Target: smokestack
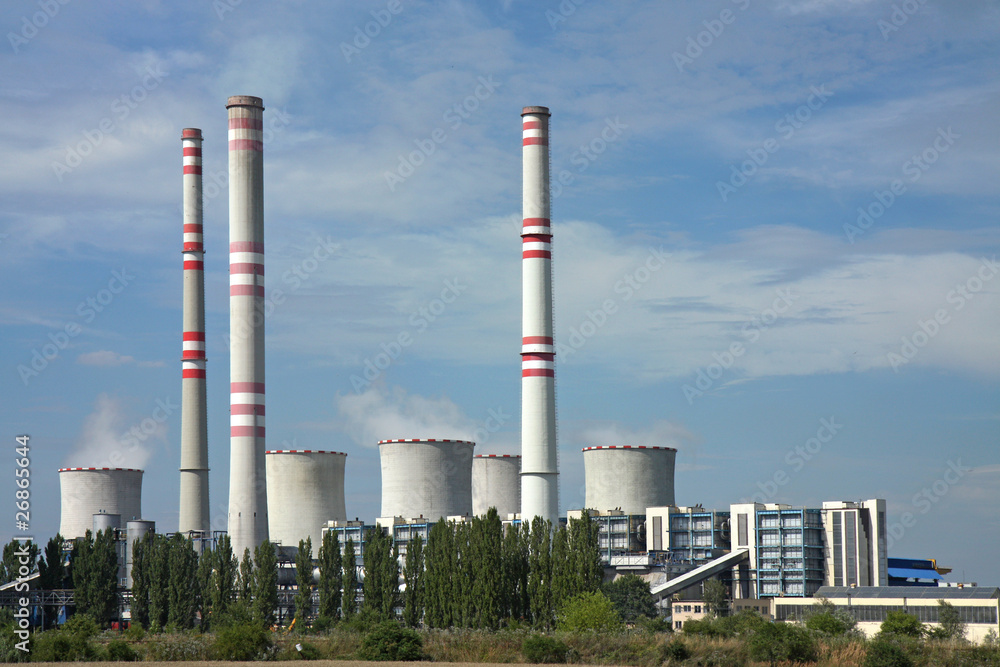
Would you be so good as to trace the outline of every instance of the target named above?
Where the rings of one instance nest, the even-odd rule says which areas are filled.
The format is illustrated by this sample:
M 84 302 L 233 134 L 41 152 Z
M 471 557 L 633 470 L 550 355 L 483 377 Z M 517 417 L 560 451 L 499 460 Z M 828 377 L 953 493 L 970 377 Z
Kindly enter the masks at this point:
M 555 351 L 553 334 L 549 169 L 549 108 L 530 105 L 522 110 L 523 134 L 523 189 L 522 272 L 523 305 L 522 328 L 522 416 L 521 516 L 523 520 L 530 521 L 537 516 L 556 524 L 558 520 L 558 479 L 555 404 Z
M 183 318 L 180 493 L 179 512 L 179 533 L 197 532 L 202 536 L 210 535 L 209 477 L 207 431 L 206 368 L 205 337 L 203 217 L 202 206 L 202 133 L 200 129 L 189 128 L 182 130 L 183 168 Z
M 229 138 L 230 275 L 231 431 L 230 493 L 228 531 L 235 554 L 240 555 L 248 548 L 252 551 L 268 537 L 267 501 L 265 467 L 264 264 L 263 209 L 263 143 L 262 120 L 264 108 L 261 98 L 249 96 L 232 96 L 227 101 Z

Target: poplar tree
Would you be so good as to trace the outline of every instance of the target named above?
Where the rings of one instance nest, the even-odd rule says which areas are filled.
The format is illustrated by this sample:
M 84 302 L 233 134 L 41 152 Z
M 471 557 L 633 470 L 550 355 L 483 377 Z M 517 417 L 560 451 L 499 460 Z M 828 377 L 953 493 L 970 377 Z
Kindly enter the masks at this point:
M 503 604 L 503 593 L 507 584 L 504 580 L 502 546 L 503 548 L 503 525 L 495 508 L 490 508 L 485 516 L 475 518 L 473 524 L 473 536 L 476 546 L 477 561 L 472 583 L 473 607 L 476 611 L 476 627 L 495 630 L 499 627 L 501 619 L 504 615 Z
M 209 628 L 212 616 L 212 599 L 213 573 L 216 567 L 217 553 L 207 548 L 203 543 L 201 555 L 197 560 L 197 595 L 196 604 L 197 610 L 200 614 L 200 629 L 203 631 Z
M 364 599 L 364 608 L 382 620 L 392 619 L 398 600 L 398 581 L 399 577 L 398 552 L 391 537 L 380 528 L 376 528 L 367 532 L 366 536 L 364 562 L 365 578 L 363 583 Z
M 296 568 L 297 590 L 295 598 L 295 618 L 299 620 L 300 624 L 306 623 L 312 613 L 312 549 L 311 538 L 307 536 L 306 540 L 300 540 L 296 557 Z
M 245 550 L 240 563 L 237 579 L 237 595 L 238 603 L 235 610 L 240 617 L 240 620 L 249 620 L 252 614 L 253 576 L 253 560 L 248 546 Z
M 132 546 L 133 561 L 131 573 L 132 585 L 131 621 L 145 628 L 150 628 L 150 577 L 149 568 L 151 560 L 151 552 L 153 548 L 153 533 L 145 533 L 142 537 L 136 540 Z
M 278 595 L 277 558 L 274 544 L 265 539 L 254 551 L 254 564 L 252 580 L 252 600 L 253 620 L 267 627 L 273 626 L 275 622 L 275 613 L 278 603 Z
M 156 533 L 151 539 L 146 557 L 146 574 L 149 586 L 149 617 L 150 627 L 156 631 L 162 631 L 168 623 L 169 601 L 169 557 L 167 540 L 165 536 Z
M 575 558 L 571 558 L 568 531 L 564 526 L 558 526 L 552 534 L 551 553 L 551 568 L 552 576 L 551 591 L 552 605 L 554 609 L 558 610 L 564 602 L 575 594 L 576 585 L 574 581 L 577 575 L 574 570 Z
M 67 574 L 62 555 L 62 537 L 57 533 L 54 537 L 49 539 L 44 549 L 44 553 L 38 562 L 39 578 L 39 587 L 43 590 L 55 590 L 64 588 Z M 57 608 L 47 604 L 44 608 L 45 627 L 51 627 L 57 622 Z
M 449 553 L 452 548 L 450 537 L 452 525 L 440 518 L 429 531 L 425 556 L 425 576 L 424 589 L 425 625 L 434 628 L 448 628 L 451 624 L 452 603 L 450 573 L 449 569 L 450 559 Z
M 214 558 L 214 571 L 212 575 L 211 594 L 211 600 L 212 612 L 215 619 L 227 617 L 231 613 L 238 589 L 239 565 L 237 558 L 232 549 L 231 540 L 228 535 L 223 535 L 218 542 Z
M 167 625 L 175 629 L 188 629 L 193 627 L 197 596 L 197 555 L 194 550 L 191 541 L 179 533 L 175 533 L 166 545 L 169 578 L 168 589 L 168 616 Z
M 552 626 L 553 614 L 551 582 L 552 571 L 551 564 L 551 523 L 536 516 L 532 521 L 530 532 L 528 588 L 531 615 L 533 625 L 537 628 L 548 628 Z
M 339 619 L 342 596 L 341 589 L 343 585 L 343 560 L 340 548 L 338 532 L 328 531 L 323 534 L 323 538 L 318 555 L 320 571 L 319 596 L 319 617 L 334 620 Z
M 581 519 L 571 519 L 569 524 L 570 530 L 570 548 L 573 554 L 574 568 L 576 574 L 574 581 L 576 588 L 570 595 L 601 590 L 604 571 L 600 552 L 599 537 L 599 526 L 590 516 L 589 510 L 584 509 Z
M 416 535 L 409 541 L 405 558 L 404 575 L 405 589 L 403 619 L 407 626 L 414 627 L 419 626 L 424 610 L 425 585 L 424 574 L 423 541 L 420 535 Z
M 344 620 L 348 620 L 353 617 L 357 609 L 356 602 L 357 577 L 356 558 L 354 545 L 352 537 L 347 539 L 343 556 L 343 584 L 342 615 Z

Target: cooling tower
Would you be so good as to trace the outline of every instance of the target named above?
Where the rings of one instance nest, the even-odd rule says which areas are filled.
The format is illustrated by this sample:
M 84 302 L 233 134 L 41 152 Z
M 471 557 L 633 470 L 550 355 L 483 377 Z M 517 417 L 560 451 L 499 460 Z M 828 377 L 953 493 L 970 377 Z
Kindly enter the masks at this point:
M 246 548 L 253 552 L 268 536 L 268 509 L 265 473 L 265 317 L 263 186 L 263 104 L 261 98 L 249 96 L 232 96 L 227 101 L 228 116 L 230 271 L 230 355 L 231 393 L 230 486 L 228 529 L 234 553 L 242 554 Z
M 203 220 L 202 201 L 202 134 L 200 129 L 187 128 L 182 131 L 183 250 L 182 383 L 180 466 L 179 532 L 204 537 L 210 536 L 209 483 L 206 375 Z
M 296 547 L 300 541 L 310 537 L 314 555 L 322 542 L 322 530 L 328 520 L 346 520 L 344 483 L 346 454 L 338 452 L 309 450 L 271 450 L 265 454 L 269 524 L 269 539 L 284 546 Z
M 549 111 L 547 107 L 529 106 L 522 110 L 523 199 L 522 256 L 522 338 L 521 355 L 522 377 L 521 441 L 522 463 L 521 477 L 522 519 L 529 522 L 537 515 L 555 525 L 558 521 L 558 475 L 555 398 L 555 351 L 553 331 L 549 157 Z
M 521 456 L 503 455 L 475 455 L 472 465 L 472 498 L 474 515 L 483 517 L 491 507 L 496 507 L 500 519 L 506 519 L 509 514 L 520 513 L 521 502 L 520 476 Z
M 600 446 L 583 448 L 584 458 L 586 494 L 585 508 L 602 511 L 620 509 L 627 514 L 645 514 L 647 507 L 671 506 L 675 504 L 674 487 L 674 468 L 676 449 L 665 447 L 627 446 Z
M 423 517 L 435 522 L 442 517 L 472 514 L 472 499 L 471 482 L 474 443 L 469 441 L 425 439 L 380 440 L 379 449 L 381 462 L 382 494 L 381 517 L 400 516 L 407 519 Z
M 83 537 L 88 530 L 92 530 L 95 514 L 119 515 L 121 520 L 129 520 L 141 517 L 141 502 L 142 470 L 118 468 L 59 468 L 61 495 L 61 517 L 59 533 L 65 540 Z

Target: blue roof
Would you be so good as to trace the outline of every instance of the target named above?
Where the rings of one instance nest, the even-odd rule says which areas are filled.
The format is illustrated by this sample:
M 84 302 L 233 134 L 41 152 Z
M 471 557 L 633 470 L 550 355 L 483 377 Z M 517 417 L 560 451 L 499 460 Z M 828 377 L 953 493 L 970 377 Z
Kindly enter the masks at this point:
M 893 578 L 912 579 L 910 578 L 923 579 L 930 579 L 937 580 L 942 579 L 942 576 L 934 570 L 907 568 L 900 568 L 888 567 L 888 573 L 889 577 Z

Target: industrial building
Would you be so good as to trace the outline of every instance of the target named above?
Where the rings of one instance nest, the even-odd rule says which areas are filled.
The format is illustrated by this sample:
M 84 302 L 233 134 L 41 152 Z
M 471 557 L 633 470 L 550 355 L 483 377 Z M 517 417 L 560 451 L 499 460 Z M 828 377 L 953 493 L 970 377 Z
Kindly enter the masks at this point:
M 127 468 L 77 468 L 59 468 L 61 499 L 61 516 L 59 533 L 66 541 L 82 537 L 94 527 L 94 515 L 113 515 L 118 517 L 119 525 L 121 520 L 130 521 L 142 518 L 141 507 L 141 494 L 143 470 Z

